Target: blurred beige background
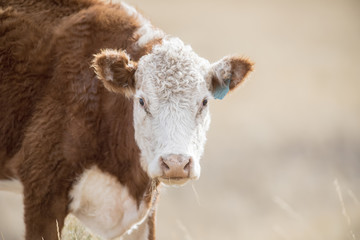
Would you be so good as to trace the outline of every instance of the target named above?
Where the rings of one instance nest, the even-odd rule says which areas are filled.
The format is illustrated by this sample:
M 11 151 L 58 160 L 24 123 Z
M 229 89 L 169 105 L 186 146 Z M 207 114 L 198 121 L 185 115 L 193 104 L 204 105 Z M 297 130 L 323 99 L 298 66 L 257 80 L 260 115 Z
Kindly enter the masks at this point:
M 240 1 L 230 0 L 204 1 L 127 0 L 139 9 L 158 27 L 190 44 L 198 54 L 212 61 L 216 61 L 225 55 L 237 53 L 248 57 L 256 63 L 254 73 L 241 87 L 221 101 L 211 101 L 212 122 L 202 163 L 202 175 L 200 180 L 180 188 L 163 188 L 158 207 L 157 234 L 159 240 L 213 240 L 217 239 L 266 240 L 288 239 L 293 240 L 360 240 L 360 2 L 356 0 L 298 0 L 294 1 L 276 0 L 248 0 Z M 0 222 L 0 230 L 5 231 L 17 212 L 8 209 L 5 195 L 0 195 L 0 215 L 5 216 Z

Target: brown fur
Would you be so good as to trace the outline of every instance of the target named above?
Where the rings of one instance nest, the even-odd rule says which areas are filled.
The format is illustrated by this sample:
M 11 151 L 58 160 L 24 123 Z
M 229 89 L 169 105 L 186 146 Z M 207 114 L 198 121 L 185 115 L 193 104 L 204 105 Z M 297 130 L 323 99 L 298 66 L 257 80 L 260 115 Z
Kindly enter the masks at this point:
M 230 86 L 229 86 L 231 91 L 232 90 L 240 84 L 247 76 L 252 70 L 253 72 L 253 63 L 248 59 L 237 57 L 232 57 L 231 60 L 231 76 Z
M 135 92 L 135 79 L 134 75 L 136 70 L 136 63 L 132 61 L 128 58 L 127 54 L 122 51 L 110 50 L 106 49 L 95 55 L 93 62 L 93 67 L 98 78 L 103 81 L 106 88 L 110 91 L 123 94 L 129 97 Z
M 75 180 L 87 168 L 95 164 L 102 170 L 116 176 L 121 183 L 127 186 L 131 194 L 138 202 L 142 201 L 145 193 L 152 197 L 152 188 L 150 179 L 140 166 L 139 157 L 139 150 L 135 142 L 132 121 L 132 102 L 122 95 L 107 91 L 90 67 L 93 55 L 106 48 L 126 50 L 136 61 L 149 50 L 150 46 L 136 50 L 130 46 L 135 40 L 132 35 L 138 26 L 136 20 L 128 17 L 118 5 L 106 5 L 95 0 L 0 0 L 0 108 L 2 112 L 0 116 L 0 179 L 19 178 L 24 187 L 24 195 L 26 239 L 57 239 L 56 220 L 62 229 L 70 201 L 69 192 Z M 122 80 L 114 83 L 133 85 L 130 77 L 121 78 L 127 74 L 134 74 L 130 68 L 125 73 L 116 66 L 112 67 Z M 149 226 L 154 226 L 154 212 L 149 219 Z M 152 206 L 151 198 L 147 196 L 146 202 Z M 97 71 L 101 79 L 102 73 Z

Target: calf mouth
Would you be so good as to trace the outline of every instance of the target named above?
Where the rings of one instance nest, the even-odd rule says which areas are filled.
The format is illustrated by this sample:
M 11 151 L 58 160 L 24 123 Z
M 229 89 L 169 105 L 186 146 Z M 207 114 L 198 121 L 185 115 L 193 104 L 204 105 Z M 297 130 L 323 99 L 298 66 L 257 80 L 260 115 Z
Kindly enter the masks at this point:
M 192 179 L 190 178 L 173 177 L 168 178 L 166 177 L 159 177 L 158 180 L 162 183 L 169 186 L 182 186 L 184 185 Z

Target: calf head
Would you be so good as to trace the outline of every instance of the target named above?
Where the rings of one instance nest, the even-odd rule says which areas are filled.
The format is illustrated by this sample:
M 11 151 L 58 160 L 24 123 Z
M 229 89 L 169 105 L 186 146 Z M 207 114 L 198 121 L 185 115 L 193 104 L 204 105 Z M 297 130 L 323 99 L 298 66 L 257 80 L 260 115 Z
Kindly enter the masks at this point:
M 206 132 L 209 128 L 210 120 L 208 105 L 209 99 L 224 97 L 228 90 L 232 90 L 241 82 L 252 68 L 252 64 L 247 60 L 236 57 L 226 57 L 212 64 L 195 54 L 190 46 L 184 45 L 182 41 L 177 38 L 164 38 L 160 44 L 154 46 L 150 53 L 140 58 L 138 62 L 133 62 L 124 51 L 106 49 L 95 56 L 93 63 L 96 74 L 108 90 L 125 95 L 133 99 L 133 117 L 136 141 L 141 151 L 141 165 L 151 178 L 158 178 L 162 183 L 182 185 L 190 179 L 197 179 L 200 175 L 200 160 L 206 139 Z

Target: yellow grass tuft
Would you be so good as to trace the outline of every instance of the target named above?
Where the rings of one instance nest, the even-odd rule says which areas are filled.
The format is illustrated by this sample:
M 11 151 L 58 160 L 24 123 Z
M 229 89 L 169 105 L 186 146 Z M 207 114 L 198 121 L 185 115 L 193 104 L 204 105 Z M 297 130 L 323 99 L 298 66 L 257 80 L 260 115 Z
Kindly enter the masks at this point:
M 70 214 L 66 217 L 64 227 L 61 233 L 61 239 L 59 237 L 59 240 L 101 240 L 102 239 L 98 237 L 93 235 L 77 220 L 75 216 L 74 216 Z

